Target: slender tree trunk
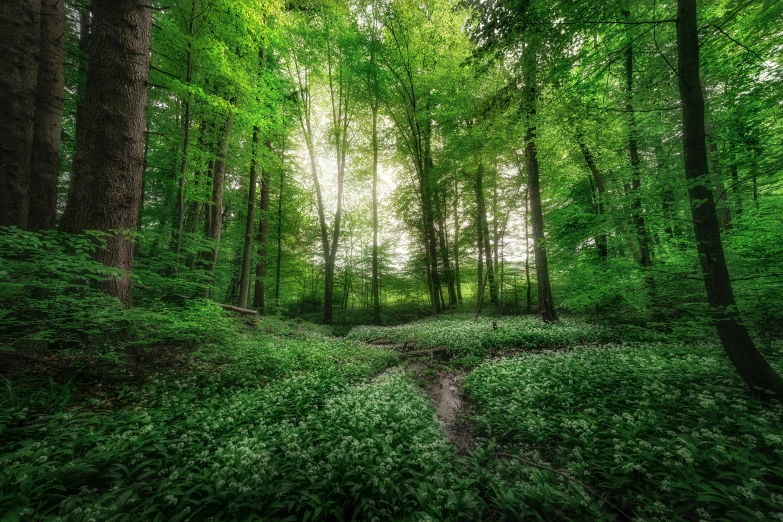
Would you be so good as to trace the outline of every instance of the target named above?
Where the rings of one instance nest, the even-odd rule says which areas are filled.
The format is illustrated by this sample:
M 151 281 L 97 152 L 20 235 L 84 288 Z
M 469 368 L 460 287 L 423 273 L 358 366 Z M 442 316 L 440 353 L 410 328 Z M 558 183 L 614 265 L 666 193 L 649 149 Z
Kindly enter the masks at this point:
M 276 264 L 275 287 L 274 291 L 275 307 L 279 307 L 279 303 L 281 280 L 282 252 L 282 227 L 283 205 L 283 194 L 285 170 L 281 168 L 280 171 L 280 180 L 278 200 L 277 219 L 277 255 Z
M 651 257 L 648 232 L 642 212 L 641 187 L 641 162 L 638 149 L 638 128 L 632 103 L 633 95 L 633 44 L 627 44 L 625 56 L 626 90 L 626 109 L 629 121 L 629 135 L 628 142 L 630 161 L 632 169 L 632 176 L 631 189 L 633 193 L 632 209 L 635 231 L 639 247 L 640 263 L 642 267 L 647 268 L 651 267 Z
M 453 203 L 454 223 L 454 238 L 453 242 L 454 248 L 454 271 L 457 300 L 458 304 L 462 304 L 463 300 L 461 285 L 459 258 L 459 236 L 460 228 L 458 210 L 458 202 L 459 196 L 457 184 L 455 179 L 455 195 Z
M 477 250 L 477 310 L 481 309 L 483 298 L 484 277 L 483 272 L 483 259 L 484 255 L 483 248 L 484 243 L 483 232 L 483 223 L 480 216 L 480 213 L 477 209 L 476 218 L 476 228 Z
M 59 169 L 59 149 L 62 130 L 62 120 L 64 100 L 65 0 L 41 0 L 40 32 L 40 54 L 37 80 L 35 118 L 35 127 L 32 146 L 30 195 L 27 226 L 29 230 L 39 230 L 54 229 L 56 220 L 57 208 L 57 188 Z
M 532 288 L 530 274 L 530 265 L 529 261 L 530 257 L 529 234 L 529 210 L 530 206 L 529 201 L 529 186 L 526 186 L 525 195 L 525 214 L 524 218 L 525 238 L 525 269 L 526 291 L 526 314 L 529 315 L 532 313 Z
M 526 143 L 525 150 L 532 223 L 533 240 L 539 304 L 539 312 L 544 322 L 553 322 L 557 320 L 549 276 L 546 248 L 544 244 L 545 240 L 543 214 L 541 200 L 539 169 L 536 146 L 536 135 L 537 71 L 535 44 L 531 42 L 525 52 L 525 82 L 526 98 L 528 105 L 528 125 L 525 139 Z
M 268 214 L 270 198 L 270 173 L 268 168 L 262 169 L 260 212 L 258 235 L 259 251 L 259 260 L 256 266 L 253 305 L 258 310 L 261 315 L 266 315 L 265 301 L 267 262 L 268 224 Z M 269 157 L 272 153 L 272 145 L 270 140 L 267 140 L 266 145 Z
M 185 200 L 185 188 L 187 169 L 189 157 L 190 134 L 191 118 L 191 108 L 190 93 L 187 93 L 184 102 L 183 133 L 183 140 L 182 155 L 179 172 L 176 212 L 175 247 L 175 269 L 178 273 L 179 267 L 179 260 L 181 251 L 184 222 Z M 196 11 L 196 2 L 193 0 L 188 28 L 188 44 L 186 56 L 186 71 L 185 84 L 188 89 L 192 79 L 192 43 L 191 39 L 193 34 Z
M 31 179 L 31 158 L 36 117 L 36 89 L 39 70 L 39 48 L 41 33 L 40 20 L 41 0 L 13 0 L 0 3 L 0 92 L 3 98 L 0 104 L 0 226 L 15 226 L 22 229 L 27 229 Z
M 783 400 L 783 381 L 758 350 L 742 322 L 737 308 L 725 259 L 714 199 L 708 184 L 709 170 L 704 121 L 704 100 L 701 88 L 699 72 L 699 48 L 696 6 L 696 0 L 678 0 L 677 41 L 678 45 L 679 87 L 682 103 L 684 164 L 699 259 L 708 299 L 724 349 L 742 378 L 754 392 L 759 389 L 768 390 L 779 400 Z
M 377 325 L 381 325 L 378 257 L 378 235 L 379 231 L 378 216 L 377 184 L 378 182 L 378 146 L 377 123 L 377 115 L 378 109 L 377 100 L 375 100 L 372 106 L 372 181 L 373 184 L 372 191 L 373 231 L 372 258 L 372 290 L 373 312 L 373 324 Z
M 454 274 L 450 263 L 448 243 L 446 232 L 446 223 L 442 204 L 439 195 L 435 193 L 436 205 L 436 212 L 438 216 L 438 239 L 440 247 L 441 260 L 443 264 L 443 269 L 446 277 L 448 301 L 448 309 L 453 310 L 456 304 L 456 295 L 454 283 Z
M 214 274 L 217 264 L 223 217 L 223 196 L 225 180 L 226 162 L 229 138 L 233 122 L 228 119 L 224 124 L 218 156 L 214 162 L 214 167 L 212 179 L 212 194 L 210 202 L 210 217 L 208 225 L 208 237 L 213 240 L 213 245 L 207 269 L 210 273 Z
M 482 248 L 486 261 L 487 279 L 490 291 L 490 302 L 494 304 L 497 300 L 497 289 L 494 276 L 493 251 L 491 247 L 488 222 L 485 202 L 483 181 L 484 179 L 484 168 L 483 161 L 479 159 L 475 183 L 477 211 L 481 233 L 481 237 L 483 242 Z M 480 284 L 483 292 L 483 280 Z
M 257 179 L 257 158 L 256 160 L 259 127 L 254 125 L 251 146 L 251 157 L 246 221 L 239 286 L 238 308 L 246 308 L 249 294 L 251 261 L 252 257 L 253 239 L 255 224 L 255 214 Z M 264 215 L 260 218 L 263 222 Z M 258 285 L 258 279 L 255 284 Z
M 596 205 L 596 209 L 599 216 L 603 217 L 604 213 L 604 196 L 606 189 L 602 173 L 597 167 L 591 152 L 582 139 L 579 139 L 579 146 L 591 174 L 597 190 Z M 608 256 L 608 237 L 605 232 L 597 235 L 596 240 L 596 249 L 600 259 L 606 259 Z
M 135 231 L 139 203 L 146 117 L 150 51 L 151 9 L 133 0 L 92 0 L 93 22 L 89 42 L 88 73 L 82 123 L 79 130 L 73 176 L 61 227 L 64 232 L 79 233 L 85 230 L 120 231 L 108 239 L 107 248 L 99 252 L 98 257 L 105 265 L 125 271 L 120 280 L 108 279 L 104 284 L 107 292 L 127 306 L 131 304 L 131 272 L 133 261 L 133 242 L 125 234 Z

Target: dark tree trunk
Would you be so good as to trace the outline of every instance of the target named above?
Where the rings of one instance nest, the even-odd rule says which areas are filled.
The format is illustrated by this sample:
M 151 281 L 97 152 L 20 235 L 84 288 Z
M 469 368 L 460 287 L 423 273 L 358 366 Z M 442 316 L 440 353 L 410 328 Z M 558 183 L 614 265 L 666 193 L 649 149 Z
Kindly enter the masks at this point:
M 438 238 L 440 249 L 440 255 L 444 273 L 446 277 L 447 292 L 448 298 L 448 309 L 453 310 L 456 304 L 456 293 L 454 283 L 454 274 L 451 267 L 446 229 L 446 222 L 442 203 L 439 195 L 435 193 L 436 208 L 436 212 L 438 216 Z
M 713 194 L 708 184 L 709 170 L 704 121 L 704 100 L 701 88 L 699 72 L 699 46 L 696 7 L 696 0 L 678 0 L 677 44 L 678 48 L 679 89 L 682 103 L 684 164 L 699 259 L 708 299 L 724 349 L 746 384 L 755 392 L 761 389 L 770 391 L 779 400 L 783 400 L 783 381 L 758 350 L 742 322 L 737 308 L 725 259 Z
M 65 8 L 65 0 L 41 0 L 40 53 L 36 93 L 35 126 L 31 155 L 31 182 L 27 229 L 32 230 L 43 230 L 55 228 L 57 209 L 57 188 L 59 169 L 59 149 L 62 130 L 62 120 L 64 100 Z
M 270 198 L 270 173 L 268 168 L 263 168 L 260 191 L 260 210 L 258 234 L 259 254 L 259 260 L 256 266 L 253 305 L 259 312 L 262 316 L 266 314 L 265 301 L 265 294 L 266 288 L 265 281 L 267 269 L 268 218 L 268 214 Z M 266 145 L 270 157 L 272 150 L 272 144 L 268 139 Z
M 255 224 L 255 211 L 257 183 L 257 162 L 256 158 L 258 141 L 258 127 L 254 125 L 251 146 L 251 156 L 246 219 L 244 241 L 242 255 L 241 271 L 239 283 L 239 294 L 237 307 L 246 308 L 249 294 L 251 261 L 252 257 L 253 240 Z M 263 221 L 264 216 L 260 217 Z
M 7 0 L 0 4 L 0 91 L 2 98 L 0 105 L 0 226 L 15 226 L 22 229 L 27 229 L 31 179 L 31 157 L 36 116 L 36 90 L 39 67 L 38 63 L 41 32 L 40 24 L 41 0 Z
M 532 42 L 525 51 L 525 82 L 526 100 L 528 104 L 528 124 L 525 141 L 525 151 L 531 214 L 539 306 L 539 312 L 544 322 L 553 322 L 557 320 L 550 283 L 546 249 L 544 245 L 544 226 L 540 187 L 539 168 L 536 146 L 536 113 L 537 95 L 536 52 Z
M 86 230 L 121 231 L 110 238 L 106 249 L 99 252 L 98 257 L 105 265 L 123 270 L 125 274 L 118 280 L 110 279 L 105 282 L 106 291 L 127 306 L 131 304 L 131 272 L 133 261 L 133 243 L 125 233 L 135 231 L 140 195 L 146 116 L 150 52 L 151 9 L 133 0 L 94 0 L 92 4 L 93 22 L 89 42 L 87 84 L 77 142 L 73 176 L 61 227 L 64 232 L 80 233 Z
M 483 273 L 483 255 L 484 257 L 483 248 L 484 243 L 483 234 L 483 224 L 479 213 L 477 210 L 476 217 L 476 231 L 477 253 L 477 309 L 480 310 L 482 305 L 483 297 L 484 276 Z

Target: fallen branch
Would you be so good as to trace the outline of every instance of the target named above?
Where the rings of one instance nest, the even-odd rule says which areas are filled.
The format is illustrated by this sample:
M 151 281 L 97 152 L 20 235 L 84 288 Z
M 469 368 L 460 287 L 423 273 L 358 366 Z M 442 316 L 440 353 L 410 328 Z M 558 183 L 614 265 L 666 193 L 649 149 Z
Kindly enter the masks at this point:
M 222 308 L 242 314 L 254 315 L 258 314 L 256 310 L 242 308 L 230 305 L 219 303 L 214 303 Z

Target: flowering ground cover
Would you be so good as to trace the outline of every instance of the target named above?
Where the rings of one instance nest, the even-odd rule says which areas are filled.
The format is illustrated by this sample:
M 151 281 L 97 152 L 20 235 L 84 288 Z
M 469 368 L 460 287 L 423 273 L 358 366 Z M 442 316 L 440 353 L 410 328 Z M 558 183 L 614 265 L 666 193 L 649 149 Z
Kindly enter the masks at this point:
M 783 520 L 783 409 L 778 405 L 763 405 L 751 397 L 721 349 L 662 343 L 633 347 L 607 346 L 537 354 L 523 354 L 479 366 L 465 381 L 464 389 L 480 410 L 473 423 L 486 440 L 476 462 L 489 479 L 483 495 L 503 519 L 539 519 L 537 514 L 567 513 L 566 518 L 584 520 L 619 520 L 627 515 L 636 520 L 711 520 L 740 521 Z
M 0 420 L 3 432 L 0 459 L 0 519 L 5 520 L 58 520 L 99 522 L 113 520 L 358 520 L 467 519 L 476 514 L 477 500 L 453 466 L 454 452 L 440 432 L 430 403 L 401 372 L 392 372 L 372 382 L 370 378 L 397 360 L 392 352 L 323 336 L 316 327 L 288 325 L 268 319 L 262 327 L 297 336 L 276 336 L 264 333 L 228 336 L 221 344 L 201 347 L 190 370 L 161 374 L 140 387 L 120 387 L 113 397 L 83 400 L 63 384 L 37 390 L 6 381 Z

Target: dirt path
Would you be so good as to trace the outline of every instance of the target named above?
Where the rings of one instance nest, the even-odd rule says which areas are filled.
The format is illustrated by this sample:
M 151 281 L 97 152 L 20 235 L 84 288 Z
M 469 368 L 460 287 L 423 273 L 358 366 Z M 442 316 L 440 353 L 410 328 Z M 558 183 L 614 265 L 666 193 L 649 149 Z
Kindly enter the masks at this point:
M 475 446 L 475 437 L 469 419 L 472 412 L 469 404 L 464 398 L 459 386 L 461 381 L 466 375 L 462 372 L 451 372 L 440 369 L 434 369 L 429 364 L 422 362 L 414 362 L 409 364 L 406 370 L 416 378 L 421 378 L 426 381 L 425 392 L 433 401 L 436 407 L 436 414 L 441 422 L 443 431 L 448 440 L 456 446 L 462 454 Z

